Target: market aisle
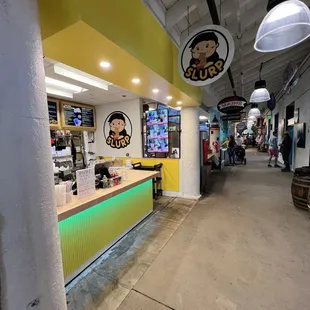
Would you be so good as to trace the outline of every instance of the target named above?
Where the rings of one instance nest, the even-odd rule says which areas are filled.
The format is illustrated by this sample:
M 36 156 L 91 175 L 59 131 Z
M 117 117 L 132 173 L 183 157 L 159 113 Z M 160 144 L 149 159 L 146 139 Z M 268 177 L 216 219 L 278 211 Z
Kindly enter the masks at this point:
M 225 172 L 215 175 L 217 181 L 210 196 L 198 202 L 183 199 L 163 197 L 157 204 L 156 213 L 132 231 L 105 255 L 67 294 L 68 310 L 165 310 L 169 309 L 184 310 L 254 310 L 258 309 L 301 310 L 309 309 L 308 298 L 310 291 L 309 281 L 310 277 L 310 223 L 307 212 L 296 210 L 292 205 L 290 191 L 291 174 L 281 173 L 277 168 L 267 168 L 266 156 L 247 151 L 248 165 L 225 168 Z
M 192 210 L 172 237 L 123 302 L 119 309 L 140 309 L 231 310 L 280 309 L 302 310 L 309 309 L 310 277 L 310 234 L 308 213 L 294 209 L 291 201 L 290 188 L 291 175 L 282 173 L 274 168 L 266 168 L 266 156 L 248 152 L 248 166 L 234 166 L 227 174 L 227 178 L 220 176 L 225 182 L 222 186 L 216 186 L 214 194 L 198 203 Z

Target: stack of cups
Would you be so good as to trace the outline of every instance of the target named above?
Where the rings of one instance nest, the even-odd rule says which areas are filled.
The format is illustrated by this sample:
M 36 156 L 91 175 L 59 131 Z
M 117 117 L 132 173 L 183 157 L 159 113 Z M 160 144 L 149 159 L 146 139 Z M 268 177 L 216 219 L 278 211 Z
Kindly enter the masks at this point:
M 63 206 L 66 202 L 66 185 L 64 184 L 58 184 L 60 185 L 55 185 L 55 191 L 57 207 Z
M 67 182 L 62 182 L 58 185 L 55 185 L 55 189 L 56 201 L 58 207 L 63 206 L 63 205 L 72 201 L 73 194 L 72 189 L 72 181 L 65 181 Z

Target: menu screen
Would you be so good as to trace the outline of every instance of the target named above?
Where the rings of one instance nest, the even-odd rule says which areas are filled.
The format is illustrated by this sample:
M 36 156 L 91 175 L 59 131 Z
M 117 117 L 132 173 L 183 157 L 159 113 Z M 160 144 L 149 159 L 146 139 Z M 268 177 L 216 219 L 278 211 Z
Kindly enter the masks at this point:
M 149 153 L 159 152 L 163 152 L 168 153 L 168 112 L 167 108 L 162 110 L 158 110 L 152 111 L 147 112 L 146 119 L 147 146 L 147 149 Z
M 94 110 L 93 108 L 89 108 L 78 106 L 66 104 L 64 104 L 63 107 L 65 126 L 84 127 L 91 128 L 95 127 L 94 120 Z
M 49 124 L 52 125 L 57 126 L 59 124 L 58 117 L 58 107 L 57 102 L 49 100 L 48 101 L 48 108 L 49 120 Z

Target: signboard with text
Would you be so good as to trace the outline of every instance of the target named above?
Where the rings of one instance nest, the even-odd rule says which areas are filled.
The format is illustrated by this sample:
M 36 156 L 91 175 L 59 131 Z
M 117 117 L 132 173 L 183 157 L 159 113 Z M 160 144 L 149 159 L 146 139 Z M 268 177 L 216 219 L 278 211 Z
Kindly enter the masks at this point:
M 62 124 L 64 129 L 77 130 L 96 130 L 95 117 L 95 108 L 91 106 L 84 105 L 76 103 L 66 102 L 62 102 Z
M 245 98 L 238 96 L 231 96 L 223 99 L 218 103 L 217 107 L 220 112 L 226 114 L 237 114 L 241 112 L 247 105 L 247 102 Z
M 95 173 L 94 168 L 87 168 L 89 169 L 84 169 L 76 171 L 78 197 L 81 198 L 91 195 L 95 193 Z
M 233 59 L 235 47 L 233 38 L 230 32 L 226 29 L 217 25 L 206 25 L 196 30 L 185 39 L 179 50 L 178 66 L 180 75 L 184 81 L 194 86 L 203 86 L 213 83 L 222 77 L 228 69 Z

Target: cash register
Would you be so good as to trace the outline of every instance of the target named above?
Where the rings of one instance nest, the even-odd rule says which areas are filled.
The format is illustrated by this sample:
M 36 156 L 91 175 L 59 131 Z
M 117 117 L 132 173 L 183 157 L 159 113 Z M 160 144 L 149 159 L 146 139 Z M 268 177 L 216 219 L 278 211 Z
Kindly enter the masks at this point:
M 104 177 L 105 177 L 110 180 L 111 176 L 109 172 L 109 168 L 111 165 L 111 163 L 110 162 L 106 162 L 104 163 L 97 163 L 95 166 L 95 177 L 96 188 L 104 188 L 103 181 Z

